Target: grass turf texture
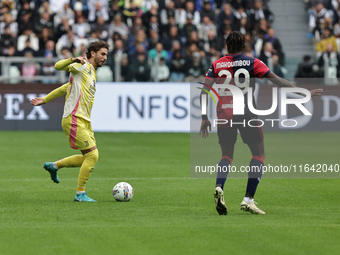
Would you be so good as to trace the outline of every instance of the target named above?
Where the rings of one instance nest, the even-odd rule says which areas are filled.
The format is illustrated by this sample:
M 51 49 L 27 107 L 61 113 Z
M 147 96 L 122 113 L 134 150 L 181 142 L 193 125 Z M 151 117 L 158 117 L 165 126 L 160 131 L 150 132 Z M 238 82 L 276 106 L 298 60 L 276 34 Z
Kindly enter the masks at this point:
M 240 211 L 239 205 L 244 195 L 246 179 L 228 179 L 225 190 L 228 209 L 228 216 L 219 216 L 215 210 L 213 198 L 215 179 L 189 179 L 189 134 L 146 134 L 96 133 L 100 157 L 87 186 L 88 195 L 99 203 L 79 203 L 73 202 L 79 169 L 62 169 L 59 174 L 61 180 L 60 184 L 54 184 L 42 168 L 44 161 L 52 161 L 78 152 L 68 148 L 68 141 L 62 132 L 1 132 L 2 154 L 0 173 L 0 254 L 169 254 L 336 254 L 340 247 L 338 188 L 340 179 L 262 179 L 256 196 L 260 208 L 266 211 L 266 216 L 253 215 Z M 339 133 L 265 133 L 267 161 L 281 163 L 283 156 L 288 163 L 309 160 L 308 162 L 337 163 Z M 111 192 L 113 186 L 120 181 L 127 181 L 135 188 L 135 195 L 129 203 L 114 202 Z M 234 156 L 249 163 L 250 155 L 246 147 L 239 141 Z

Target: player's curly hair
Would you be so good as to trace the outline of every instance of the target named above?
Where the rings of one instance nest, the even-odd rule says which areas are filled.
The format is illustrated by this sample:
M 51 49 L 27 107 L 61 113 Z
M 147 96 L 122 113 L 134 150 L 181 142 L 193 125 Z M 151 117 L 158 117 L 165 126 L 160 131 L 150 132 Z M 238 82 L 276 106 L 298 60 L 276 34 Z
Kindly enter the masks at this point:
M 91 51 L 97 52 L 102 48 L 110 49 L 109 48 L 109 44 L 107 42 L 100 40 L 98 41 L 97 41 L 90 43 L 90 44 L 87 50 L 86 55 L 88 59 L 91 58 Z
M 229 55 L 230 54 L 235 54 L 241 52 L 245 47 L 245 39 L 244 35 L 240 32 L 239 31 L 235 31 L 230 33 L 226 39 L 226 43 Z

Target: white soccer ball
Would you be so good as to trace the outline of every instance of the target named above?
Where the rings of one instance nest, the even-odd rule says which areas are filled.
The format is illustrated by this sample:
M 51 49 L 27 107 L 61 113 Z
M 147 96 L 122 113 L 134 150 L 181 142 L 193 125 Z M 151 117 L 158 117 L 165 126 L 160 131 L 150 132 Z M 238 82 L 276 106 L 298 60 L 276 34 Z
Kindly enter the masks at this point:
M 134 192 L 132 187 L 129 183 L 125 182 L 119 182 L 119 183 L 115 185 L 112 192 L 114 197 L 116 201 L 125 202 L 129 201 L 132 199 Z

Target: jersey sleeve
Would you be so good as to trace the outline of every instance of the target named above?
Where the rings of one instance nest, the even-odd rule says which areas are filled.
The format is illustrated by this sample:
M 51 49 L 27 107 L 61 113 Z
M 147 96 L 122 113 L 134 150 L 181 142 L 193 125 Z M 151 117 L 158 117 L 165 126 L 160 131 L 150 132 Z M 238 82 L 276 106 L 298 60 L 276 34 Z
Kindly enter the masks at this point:
M 58 70 L 63 70 L 68 72 L 77 73 L 81 72 L 83 70 L 79 70 L 79 67 L 83 65 L 79 63 L 73 63 L 71 58 L 67 59 L 58 61 L 55 65 L 55 69 Z
M 214 81 L 215 75 L 214 65 L 212 63 L 211 65 L 207 72 L 205 76 L 206 79 Z
M 65 70 L 72 73 L 78 73 L 82 72 L 86 64 L 82 65 L 81 63 L 74 63 L 70 65 L 66 68 L 69 70 Z
M 254 73 L 255 77 L 260 78 L 264 78 L 271 72 L 269 68 L 260 60 L 259 59 L 255 59 L 254 64 Z
M 51 92 L 43 98 L 44 102 L 47 103 L 52 100 L 58 97 L 65 95 L 67 92 L 68 87 L 70 86 L 70 82 L 67 83 L 59 87 Z

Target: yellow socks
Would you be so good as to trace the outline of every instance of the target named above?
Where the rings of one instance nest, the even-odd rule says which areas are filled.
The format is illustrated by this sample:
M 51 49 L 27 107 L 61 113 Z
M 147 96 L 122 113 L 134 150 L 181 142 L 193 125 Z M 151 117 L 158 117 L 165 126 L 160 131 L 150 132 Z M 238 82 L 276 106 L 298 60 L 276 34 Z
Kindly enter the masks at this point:
M 57 161 L 58 168 L 67 167 L 80 167 L 85 159 L 86 158 L 82 155 L 74 155 L 69 157 L 59 160 L 61 161 Z
M 99 157 L 98 150 L 96 149 L 84 155 L 75 155 L 65 158 L 53 163 L 54 168 L 59 169 L 63 167 L 81 167 L 80 170 L 78 180 L 77 193 L 80 193 L 85 192 L 85 186 L 88 180 Z
M 98 150 L 96 149 L 82 156 L 84 159 L 81 165 L 81 166 L 78 179 L 77 193 L 81 193 L 85 191 L 85 186 L 92 172 L 95 165 L 98 160 L 99 157 Z M 62 165 L 64 165 L 64 161 L 65 159 L 62 160 Z

